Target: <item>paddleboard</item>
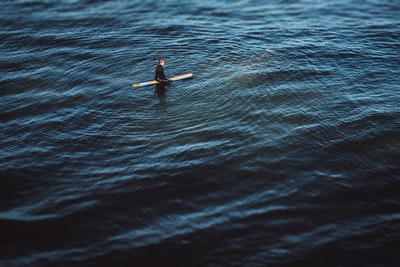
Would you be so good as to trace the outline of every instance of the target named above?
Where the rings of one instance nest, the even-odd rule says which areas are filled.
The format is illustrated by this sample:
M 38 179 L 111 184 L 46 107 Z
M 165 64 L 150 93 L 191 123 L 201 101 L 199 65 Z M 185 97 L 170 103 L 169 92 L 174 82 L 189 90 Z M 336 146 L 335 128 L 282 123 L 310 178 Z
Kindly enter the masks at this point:
M 176 81 L 184 79 L 192 78 L 193 76 L 193 74 L 192 73 L 188 73 L 186 74 L 180 75 L 169 78 L 169 80 L 174 81 Z M 132 86 L 136 88 L 150 85 L 154 85 L 160 83 L 156 80 L 151 80 L 153 81 L 150 81 L 138 83 L 133 84 Z

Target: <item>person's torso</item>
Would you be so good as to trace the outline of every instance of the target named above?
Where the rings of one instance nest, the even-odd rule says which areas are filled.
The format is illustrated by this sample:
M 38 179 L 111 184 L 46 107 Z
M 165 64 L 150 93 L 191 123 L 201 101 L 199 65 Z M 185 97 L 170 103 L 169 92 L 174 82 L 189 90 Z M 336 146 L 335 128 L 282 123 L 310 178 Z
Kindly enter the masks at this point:
M 156 79 L 165 79 L 165 77 L 164 70 L 162 65 L 158 64 L 156 68 Z

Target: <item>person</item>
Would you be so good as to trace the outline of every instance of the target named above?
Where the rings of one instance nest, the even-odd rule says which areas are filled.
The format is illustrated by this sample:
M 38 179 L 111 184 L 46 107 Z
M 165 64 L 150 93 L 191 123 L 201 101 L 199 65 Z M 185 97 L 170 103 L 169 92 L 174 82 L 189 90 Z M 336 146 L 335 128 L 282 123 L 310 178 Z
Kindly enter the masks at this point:
M 162 58 L 160 58 L 156 67 L 155 74 L 155 80 L 159 81 L 159 82 L 164 85 L 168 85 L 172 82 L 170 80 L 166 78 L 166 75 L 165 75 L 163 66 L 165 65 L 165 60 Z

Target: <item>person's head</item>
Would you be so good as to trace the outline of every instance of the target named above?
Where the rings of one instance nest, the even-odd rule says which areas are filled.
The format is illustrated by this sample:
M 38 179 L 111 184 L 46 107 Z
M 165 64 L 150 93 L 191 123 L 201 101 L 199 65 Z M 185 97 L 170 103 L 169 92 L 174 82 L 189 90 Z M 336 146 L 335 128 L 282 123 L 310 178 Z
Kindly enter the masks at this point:
M 165 60 L 162 58 L 159 59 L 159 64 L 163 66 L 165 64 Z

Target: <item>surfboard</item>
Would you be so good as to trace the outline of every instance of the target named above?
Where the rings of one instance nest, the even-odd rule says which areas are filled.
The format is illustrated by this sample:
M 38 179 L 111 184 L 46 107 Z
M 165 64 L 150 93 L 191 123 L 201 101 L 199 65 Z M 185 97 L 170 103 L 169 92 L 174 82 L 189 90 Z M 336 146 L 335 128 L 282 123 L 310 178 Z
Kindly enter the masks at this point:
M 188 74 L 184 74 L 176 76 L 169 78 L 172 81 L 176 81 L 184 79 L 192 78 L 193 77 L 193 73 L 186 73 Z M 132 86 L 136 88 L 145 86 L 158 84 L 159 82 L 155 80 L 152 80 L 150 81 L 138 83 L 133 84 Z

